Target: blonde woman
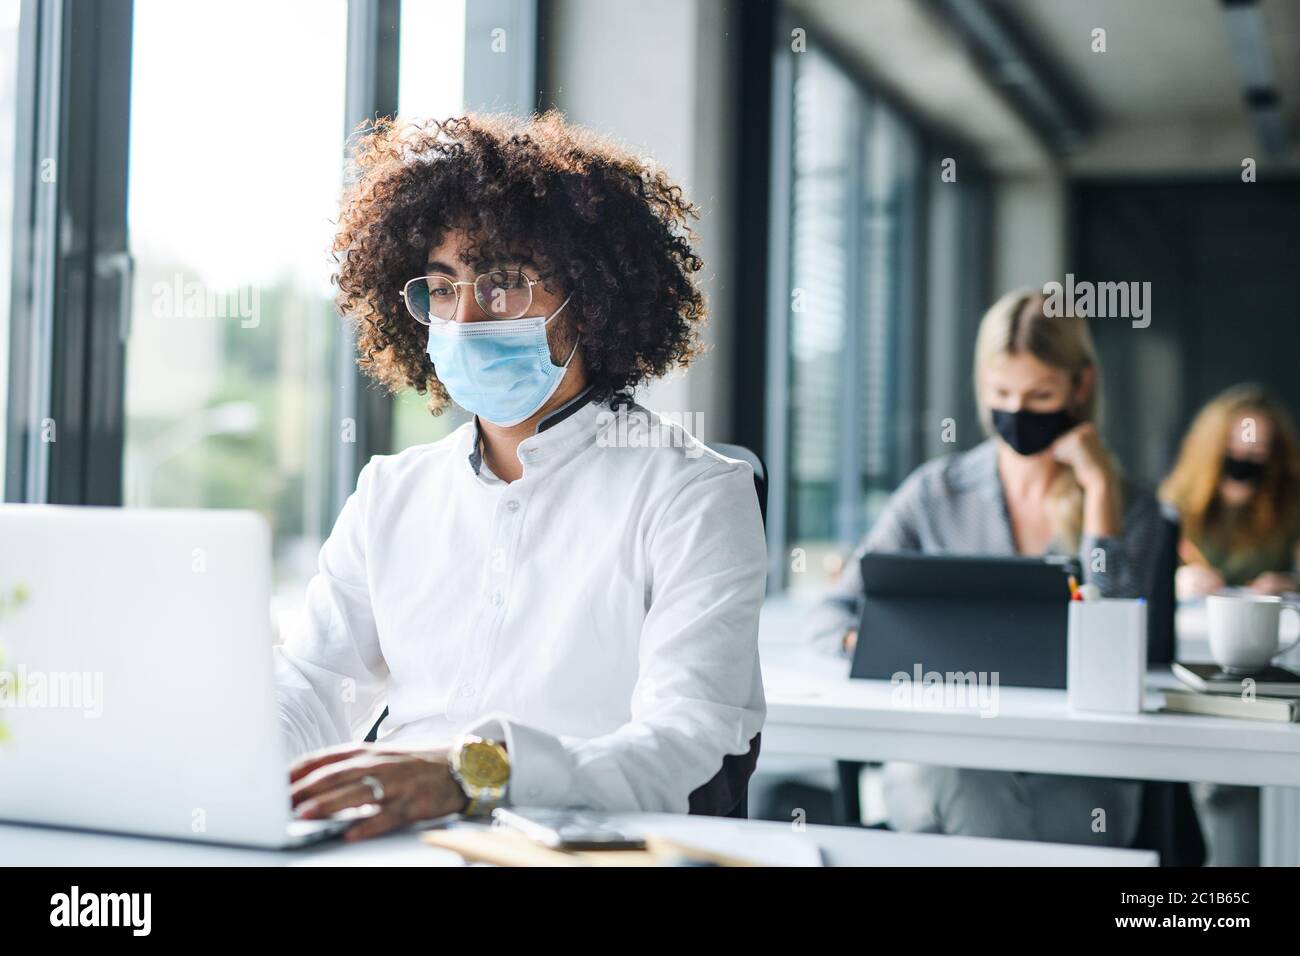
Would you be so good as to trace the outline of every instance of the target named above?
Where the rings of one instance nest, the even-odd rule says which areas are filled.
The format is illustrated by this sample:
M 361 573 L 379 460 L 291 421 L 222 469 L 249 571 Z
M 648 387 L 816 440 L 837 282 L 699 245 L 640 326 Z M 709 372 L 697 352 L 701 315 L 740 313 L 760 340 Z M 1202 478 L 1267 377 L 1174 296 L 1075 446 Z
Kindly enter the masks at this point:
M 997 301 L 983 317 L 976 340 L 975 389 L 986 440 L 973 449 L 924 464 L 902 484 L 858 550 L 1005 555 L 1078 554 L 1086 581 L 1097 585 L 1104 597 L 1152 595 L 1163 522 L 1157 499 L 1126 484 L 1104 446 L 1096 424 L 1101 397 L 1098 362 L 1085 320 L 1045 316 L 1042 294 L 1016 290 Z M 895 762 L 885 766 L 884 795 L 888 820 L 894 829 L 1118 846 L 1131 844 L 1138 824 L 1141 784 L 1131 781 L 924 766 Z M 850 653 L 858 638 L 856 631 L 862 602 L 861 580 L 856 559 L 815 616 L 814 641 L 833 652 Z M 1094 831 L 1098 808 L 1105 809 L 1105 831 Z
M 1297 547 L 1300 543 L 1300 447 L 1289 414 L 1279 402 L 1258 385 L 1238 385 L 1218 395 L 1197 416 L 1185 438 L 1175 467 L 1161 487 L 1161 496 L 1179 510 L 1183 534 L 1179 552 L 1184 562 L 1176 577 L 1180 599 L 1195 598 L 1227 586 L 1242 586 L 1270 594 L 1297 590 Z

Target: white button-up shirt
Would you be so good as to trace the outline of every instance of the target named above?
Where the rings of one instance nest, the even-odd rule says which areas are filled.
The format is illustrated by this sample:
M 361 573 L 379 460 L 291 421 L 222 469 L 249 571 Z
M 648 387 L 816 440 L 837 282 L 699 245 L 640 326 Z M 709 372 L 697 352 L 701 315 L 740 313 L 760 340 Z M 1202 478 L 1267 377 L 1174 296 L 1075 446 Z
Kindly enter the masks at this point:
M 291 755 L 363 737 L 386 702 L 383 742 L 439 744 L 467 731 L 505 741 L 512 765 L 510 799 L 517 803 L 685 813 L 690 793 L 718 773 L 726 754 L 746 754 L 766 715 L 756 638 L 765 585 L 765 542 L 751 468 L 712 452 L 680 428 L 633 404 L 622 419 L 608 406 L 579 399 L 580 407 L 564 409 L 518 446 L 523 478 L 509 484 L 493 476 L 479 455 L 477 425 L 471 421 L 441 441 L 369 461 L 319 556 L 319 572 L 308 585 L 305 623 L 276 652 L 277 685 L 286 746 Z

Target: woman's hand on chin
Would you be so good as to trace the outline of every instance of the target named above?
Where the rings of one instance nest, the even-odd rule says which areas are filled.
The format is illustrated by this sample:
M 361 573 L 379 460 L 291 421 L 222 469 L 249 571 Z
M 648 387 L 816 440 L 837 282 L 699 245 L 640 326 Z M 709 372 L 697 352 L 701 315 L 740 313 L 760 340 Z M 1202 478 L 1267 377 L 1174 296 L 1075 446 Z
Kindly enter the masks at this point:
M 1098 537 L 1114 536 L 1122 533 L 1122 518 L 1120 512 L 1120 497 L 1116 489 L 1116 482 L 1109 455 L 1106 451 L 1096 428 L 1092 423 L 1085 421 L 1058 438 L 1051 448 L 1056 460 L 1070 467 L 1084 493 L 1082 531 Z
M 292 804 L 297 816 L 303 819 L 323 819 L 346 809 L 378 804 L 378 812 L 351 825 L 343 839 L 358 840 L 386 833 L 413 822 L 430 819 L 461 811 L 468 801 L 451 775 L 446 750 L 403 750 L 368 744 L 349 744 L 307 755 L 294 764 L 290 772 Z
M 1055 440 L 1051 450 L 1055 459 L 1073 470 L 1076 478 L 1086 493 L 1107 489 L 1113 480 L 1109 456 L 1093 423 L 1085 422 L 1075 426 Z

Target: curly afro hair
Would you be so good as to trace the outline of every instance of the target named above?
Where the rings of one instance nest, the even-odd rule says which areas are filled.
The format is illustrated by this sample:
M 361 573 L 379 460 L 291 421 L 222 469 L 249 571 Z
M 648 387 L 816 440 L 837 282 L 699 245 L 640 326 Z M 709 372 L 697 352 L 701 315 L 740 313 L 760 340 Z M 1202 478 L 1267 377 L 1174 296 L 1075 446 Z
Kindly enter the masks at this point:
M 438 414 L 450 401 L 426 352 L 427 330 L 410 317 L 398 292 L 406 280 L 424 273 L 427 254 L 450 229 L 463 229 L 471 240 L 465 264 L 478 269 L 511 262 L 528 265 L 547 286 L 572 296 L 564 314 L 569 335 L 579 335 L 588 381 L 609 394 L 626 392 L 646 380 L 687 365 L 701 350 L 698 333 L 707 313 L 695 276 L 703 265 L 693 250 L 690 223 L 699 213 L 661 171 L 553 112 L 529 118 L 471 115 L 439 122 L 401 123 L 385 118 L 358 137 L 334 243 L 338 309 L 358 323 L 359 367 L 393 392 L 409 387 L 429 396 L 429 409 Z

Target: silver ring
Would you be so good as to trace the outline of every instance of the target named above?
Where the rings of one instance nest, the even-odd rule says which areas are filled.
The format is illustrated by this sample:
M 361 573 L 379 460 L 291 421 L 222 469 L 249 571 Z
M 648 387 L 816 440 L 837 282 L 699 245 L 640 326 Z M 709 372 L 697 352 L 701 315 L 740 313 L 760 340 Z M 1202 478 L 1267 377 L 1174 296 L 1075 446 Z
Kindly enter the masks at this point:
M 371 790 L 373 801 L 377 804 L 382 803 L 385 792 L 383 787 L 379 780 L 373 776 L 367 775 L 362 777 L 360 782 L 365 785 Z

